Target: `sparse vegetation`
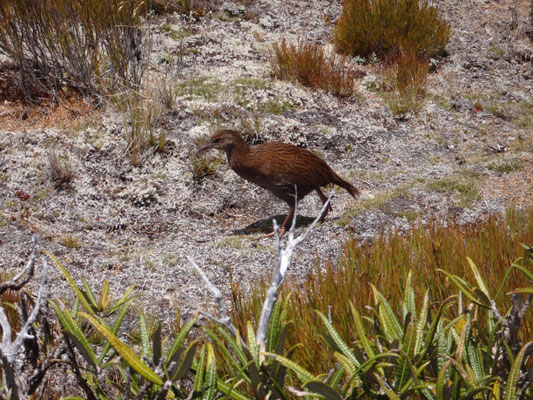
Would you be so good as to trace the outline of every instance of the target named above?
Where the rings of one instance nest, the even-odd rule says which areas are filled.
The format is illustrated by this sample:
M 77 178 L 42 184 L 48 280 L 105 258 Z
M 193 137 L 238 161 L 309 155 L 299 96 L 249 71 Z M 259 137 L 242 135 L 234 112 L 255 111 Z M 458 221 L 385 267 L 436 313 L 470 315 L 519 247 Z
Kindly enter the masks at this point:
M 305 86 L 320 89 L 339 97 L 349 97 L 354 95 L 355 91 L 355 78 L 357 75 L 355 69 L 349 63 L 347 58 L 333 54 L 327 55 L 325 50 L 321 46 L 303 41 L 299 41 L 295 44 L 288 44 L 286 40 L 282 38 L 281 42 L 273 45 L 273 53 L 271 57 L 271 66 L 274 76 L 279 79 L 294 80 Z
M 505 158 L 488 164 L 487 167 L 490 170 L 492 170 L 502 174 L 508 174 L 512 172 L 519 171 L 523 166 L 523 162 L 519 159 L 514 158 L 508 159 Z
M 220 155 L 214 156 L 201 156 L 191 155 L 192 168 L 193 180 L 198 183 L 202 182 L 205 179 L 214 176 L 218 167 L 222 164 L 222 159 Z M 202 147 L 200 146 L 203 145 L 203 140 L 198 142 L 198 147 Z
M 156 151 L 160 152 L 164 150 L 166 142 L 166 136 L 164 132 L 157 132 L 155 126 L 155 121 L 160 117 L 162 110 L 162 105 L 159 98 L 148 92 L 148 94 L 138 93 L 134 91 L 126 91 L 121 94 L 113 95 L 113 102 L 122 113 L 123 119 L 125 137 L 127 142 L 127 150 L 133 165 L 140 165 L 142 153 L 150 146 Z
M 0 0 L 0 51 L 14 63 L 20 74 L 15 83 L 26 100 L 35 102 L 44 97 L 55 97 L 64 85 L 92 95 L 101 94 L 102 87 L 137 87 L 140 83 L 144 70 L 142 61 L 144 48 L 143 35 L 140 25 L 143 19 L 143 0 L 133 0 L 126 2 L 102 0 L 85 0 L 74 2 L 67 0 Z
M 66 234 L 61 235 L 59 239 L 59 242 L 65 247 L 73 249 L 81 247 L 82 243 L 82 242 L 79 236 L 68 233 L 64 233 Z
M 427 98 L 426 88 L 429 69 L 429 63 L 420 59 L 413 52 L 403 52 L 397 59 L 395 64 L 387 68 L 384 74 L 384 82 L 381 93 L 382 97 L 394 114 L 403 115 L 410 111 L 413 112 L 418 112 L 426 102 Z
M 49 171 L 49 175 L 55 186 L 58 189 L 64 188 L 70 184 L 75 177 L 72 167 L 66 156 L 59 156 L 56 150 L 52 149 L 48 154 Z
M 218 95 L 221 90 L 221 84 L 218 80 L 205 77 L 198 78 L 193 78 L 179 82 L 176 88 L 177 94 L 179 96 L 184 96 L 191 101 L 195 97 L 201 97 L 208 101 L 212 102 L 216 100 Z
M 474 179 L 467 176 L 455 175 L 450 175 L 427 183 L 426 188 L 438 192 L 450 194 L 457 197 L 460 205 L 469 208 L 480 198 L 480 190 Z
M 375 54 L 382 60 L 396 59 L 403 51 L 411 51 L 416 57 L 428 60 L 442 55 L 451 36 L 451 31 L 448 25 L 438 14 L 438 10 L 427 1 L 409 0 L 348 0 L 343 3 L 342 13 L 334 29 L 333 41 L 338 52 L 342 54 L 368 58 Z

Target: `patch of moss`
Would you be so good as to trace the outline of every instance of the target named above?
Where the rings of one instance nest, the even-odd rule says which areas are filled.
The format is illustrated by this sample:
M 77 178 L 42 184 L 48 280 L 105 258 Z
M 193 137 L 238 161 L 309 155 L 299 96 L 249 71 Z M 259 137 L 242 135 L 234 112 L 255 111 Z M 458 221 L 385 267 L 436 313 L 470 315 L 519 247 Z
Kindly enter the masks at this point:
M 407 198 L 411 197 L 410 189 L 414 186 L 414 182 L 406 185 L 400 186 L 390 191 L 384 191 L 377 193 L 372 197 L 366 199 L 360 204 L 353 209 L 344 213 L 344 214 L 339 217 L 338 224 L 345 226 L 349 224 L 352 218 L 358 216 L 361 212 L 376 209 L 381 209 L 391 200 L 397 198 Z M 388 210 L 383 210 L 388 214 L 392 214 L 389 208 Z
M 216 243 L 216 248 L 224 248 L 228 247 L 240 250 L 242 250 L 248 247 L 250 240 L 250 238 L 246 236 L 242 235 L 237 235 L 239 236 L 233 236 L 227 237 L 222 239 Z
M 516 171 L 520 170 L 523 166 L 522 160 L 517 159 L 503 159 L 491 163 L 486 166 L 490 170 L 498 172 L 502 174 L 507 174 Z
M 189 99 L 192 99 L 194 97 L 202 97 L 208 101 L 213 102 L 217 100 L 217 97 L 220 92 L 222 88 L 220 81 L 216 79 L 211 79 L 207 77 L 202 77 L 200 78 L 194 78 L 182 81 L 176 87 L 176 92 L 177 96 L 185 96 Z
M 174 40 L 179 40 L 192 36 L 192 33 L 187 29 L 182 27 L 177 30 L 173 28 L 173 26 L 169 23 L 163 23 L 159 28 L 161 31 L 167 33 L 170 38 Z
M 448 111 L 452 110 L 452 106 L 448 98 L 442 95 L 441 95 L 433 93 L 429 95 L 429 98 L 435 103 L 444 109 Z
M 405 218 L 408 222 L 412 222 L 416 220 L 417 219 L 419 214 L 418 211 L 414 210 L 404 210 L 406 211 L 402 211 L 397 214 L 400 218 Z
M 271 114 L 280 115 L 286 112 L 291 110 L 293 107 L 291 103 L 286 99 L 280 96 L 276 96 L 274 99 L 270 99 L 266 102 L 258 106 L 259 111 Z
M 448 193 L 454 196 L 462 207 L 469 208 L 477 201 L 480 199 L 480 190 L 476 182 L 476 178 L 463 175 L 464 176 L 456 175 L 452 175 L 433 180 L 426 184 L 426 189 L 441 193 Z

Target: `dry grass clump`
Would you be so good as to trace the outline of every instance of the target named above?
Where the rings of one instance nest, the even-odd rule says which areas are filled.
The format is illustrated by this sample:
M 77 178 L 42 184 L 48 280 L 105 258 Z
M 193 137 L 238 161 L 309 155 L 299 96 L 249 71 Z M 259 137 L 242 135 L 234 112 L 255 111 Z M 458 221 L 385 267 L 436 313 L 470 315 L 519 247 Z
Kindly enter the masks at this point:
M 306 42 L 300 41 L 296 44 L 290 44 L 283 38 L 279 44 L 274 44 L 271 65 L 274 76 L 280 79 L 291 80 L 295 80 L 308 87 L 321 89 L 333 94 L 338 97 L 349 97 L 353 95 L 355 90 L 355 84 L 354 79 L 357 75 L 355 69 L 348 64 L 347 58 L 333 54 L 326 55 L 324 48 L 318 45 Z
M 72 167 L 68 160 L 65 158 L 61 158 L 57 153 L 55 148 L 48 153 L 49 169 L 49 174 L 50 178 L 54 183 L 56 189 L 66 188 L 72 181 L 75 177 Z
M 143 18 L 144 0 L 81 0 L 77 1 L 63 0 L 0 0 L 0 52 L 15 64 L 15 68 L 19 71 L 18 78 L 14 84 L 18 86 L 26 100 L 36 102 L 41 98 L 55 97 L 65 85 L 91 95 L 99 93 L 98 85 L 113 87 L 118 81 L 123 86 L 134 87 L 139 84 L 144 70 L 141 60 L 142 53 L 143 33 L 140 27 Z
M 402 115 L 410 111 L 416 112 L 420 110 L 427 100 L 427 94 L 426 89 L 429 70 L 429 63 L 421 59 L 412 51 L 401 53 L 396 60 L 396 63 L 386 69 L 384 75 L 384 84 L 382 93 L 382 97 L 394 114 Z
M 207 15 L 212 7 L 212 1 L 208 0 L 152 0 L 151 5 L 151 10 L 158 14 L 177 12 L 187 17 L 191 16 L 194 20 Z
M 332 360 L 325 356 L 321 342 L 317 340 L 322 330 L 316 310 L 330 316 L 338 332 L 349 344 L 358 341 L 351 316 L 350 301 L 364 314 L 366 305 L 373 303 L 373 293 L 371 284 L 384 294 L 396 313 L 400 313 L 403 300 L 408 272 L 412 270 L 412 283 L 417 299 L 422 299 L 427 288 L 432 302 L 440 303 L 450 296 L 456 294 L 456 288 L 438 268 L 473 282 L 474 277 L 465 257 L 470 257 L 478 267 L 490 293 L 495 294 L 509 267 L 518 257 L 524 257 L 519 262 L 529 271 L 533 266 L 527 258 L 522 243 L 531 244 L 533 240 L 533 208 L 525 211 L 509 210 L 506 216 L 491 216 L 485 222 L 463 226 L 451 220 L 415 226 L 404 235 L 394 231 L 383 234 L 371 243 L 361 244 L 354 240 L 347 241 L 343 254 L 337 261 L 323 261 L 307 279 L 289 281 L 282 291 L 281 298 L 288 298 L 287 320 L 298 321 L 292 327 L 289 347 L 297 343 L 302 343 L 294 358 L 302 367 L 317 373 L 329 370 L 332 366 Z M 233 283 L 233 299 L 234 321 L 239 328 L 245 327 L 246 321 L 257 319 L 266 285 L 256 287 L 252 292 L 242 290 Z M 524 285 L 524 276 L 517 272 L 513 272 L 503 290 L 507 293 Z M 533 333 L 533 313 L 524 318 L 522 332 L 527 340 Z M 511 305 L 507 296 L 502 308 L 507 308 Z
M 334 29 L 333 36 L 333 41 L 337 50 L 340 54 L 359 56 L 367 58 L 374 54 L 381 59 L 398 56 L 402 48 L 412 48 L 418 56 L 429 59 L 443 54 L 451 35 L 451 30 L 447 23 L 439 17 L 437 8 L 428 4 L 427 0 L 345 0 L 342 13 Z

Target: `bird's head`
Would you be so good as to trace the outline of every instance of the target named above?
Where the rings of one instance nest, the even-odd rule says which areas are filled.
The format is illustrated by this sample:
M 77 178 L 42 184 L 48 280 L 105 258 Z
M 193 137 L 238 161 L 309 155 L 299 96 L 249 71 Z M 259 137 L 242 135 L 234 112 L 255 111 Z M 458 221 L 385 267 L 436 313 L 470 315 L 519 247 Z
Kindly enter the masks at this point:
M 242 145 L 242 143 L 246 144 L 245 143 L 240 134 L 237 132 L 229 130 L 220 130 L 215 132 L 203 146 L 198 149 L 197 154 L 198 156 L 202 153 L 211 149 L 215 149 L 224 152 L 228 153 L 236 146 Z

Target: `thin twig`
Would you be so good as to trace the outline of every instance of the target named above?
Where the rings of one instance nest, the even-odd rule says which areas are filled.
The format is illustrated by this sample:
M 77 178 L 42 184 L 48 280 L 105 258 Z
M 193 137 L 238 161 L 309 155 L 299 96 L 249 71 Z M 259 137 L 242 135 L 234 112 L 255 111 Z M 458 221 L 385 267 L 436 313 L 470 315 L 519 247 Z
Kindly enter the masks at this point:
M 209 317 L 218 323 L 224 326 L 236 337 L 237 335 L 237 331 L 235 327 L 232 323 L 226 308 L 221 291 L 213 284 L 212 284 L 208 278 L 192 257 L 189 256 L 188 259 L 199 274 L 209 290 L 211 292 L 217 303 L 222 317 L 221 319 L 217 319 L 213 317 Z

